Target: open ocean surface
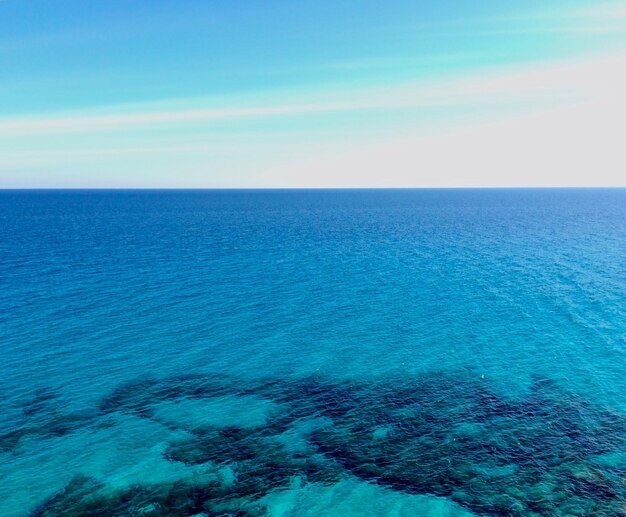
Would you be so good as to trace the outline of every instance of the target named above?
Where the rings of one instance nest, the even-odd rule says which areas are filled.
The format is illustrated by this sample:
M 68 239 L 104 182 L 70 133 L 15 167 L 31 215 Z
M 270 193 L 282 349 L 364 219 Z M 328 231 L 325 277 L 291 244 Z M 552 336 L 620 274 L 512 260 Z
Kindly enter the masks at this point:
M 626 189 L 504 190 L 192 191 L 0 191 L 0 516 L 355 516 L 626 516 Z

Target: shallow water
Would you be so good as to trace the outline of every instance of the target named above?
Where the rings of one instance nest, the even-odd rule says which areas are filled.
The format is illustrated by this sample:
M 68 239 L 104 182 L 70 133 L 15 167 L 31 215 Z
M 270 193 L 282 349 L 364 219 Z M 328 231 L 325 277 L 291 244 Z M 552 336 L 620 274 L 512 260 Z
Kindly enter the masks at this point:
M 78 191 L 0 192 L 0 334 L 3 348 L 0 369 L 0 515 L 416 515 L 449 516 L 626 515 L 626 189 L 548 190 L 306 191 Z

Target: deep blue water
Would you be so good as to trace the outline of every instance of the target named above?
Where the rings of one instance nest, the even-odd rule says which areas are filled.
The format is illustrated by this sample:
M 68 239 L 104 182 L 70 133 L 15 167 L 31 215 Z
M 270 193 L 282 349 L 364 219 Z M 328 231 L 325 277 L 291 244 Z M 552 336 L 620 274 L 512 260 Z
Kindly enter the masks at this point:
M 525 190 L 169 191 L 2 191 L 0 199 L 0 515 L 152 515 L 531 516 L 626 515 L 626 189 L 531 189 Z

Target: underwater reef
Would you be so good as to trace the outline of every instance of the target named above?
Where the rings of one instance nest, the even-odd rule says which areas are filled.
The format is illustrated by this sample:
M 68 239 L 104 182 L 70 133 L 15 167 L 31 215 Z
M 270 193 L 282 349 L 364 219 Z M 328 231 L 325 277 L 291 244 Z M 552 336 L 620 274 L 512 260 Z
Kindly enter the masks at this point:
M 122 385 L 98 402 L 93 411 L 65 415 L 54 409 L 54 395 L 44 391 L 24 407 L 24 424 L 0 436 L 0 448 L 18 455 L 20 440 L 48 435 L 62 436 L 86 426 L 108 425 L 107 415 L 122 413 L 154 420 L 184 432 L 184 437 L 169 442 L 162 454 L 170 462 L 193 466 L 210 465 L 207 475 L 170 483 L 144 484 L 116 488 L 89 477 L 77 476 L 61 491 L 40 504 L 32 516 L 247 516 L 266 515 L 258 501 L 272 492 L 310 483 L 331 485 L 349 476 L 405 494 L 425 494 L 446 497 L 480 516 L 626 516 L 626 417 L 567 391 L 548 379 L 537 379 L 527 395 L 516 400 L 498 395 L 485 380 L 462 373 L 435 372 L 412 378 L 394 377 L 367 382 L 347 381 L 339 382 L 317 377 L 247 381 L 225 377 L 194 375 L 142 380 Z M 265 420 L 246 427 L 163 418 L 162 404 L 214 400 L 221 397 L 255 397 L 273 404 Z

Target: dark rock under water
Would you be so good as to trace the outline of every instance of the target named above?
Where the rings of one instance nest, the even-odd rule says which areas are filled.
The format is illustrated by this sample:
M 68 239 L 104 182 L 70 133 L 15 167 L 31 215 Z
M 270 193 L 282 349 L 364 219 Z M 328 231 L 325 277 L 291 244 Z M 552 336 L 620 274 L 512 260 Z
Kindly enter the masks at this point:
M 32 516 L 143 515 L 263 515 L 263 510 L 251 503 L 274 491 L 288 488 L 296 477 L 304 483 L 333 483 L 350 476 L 403 493 L 445 496 L 479 515 L 506 516 L 626 516 L 626 465 L 599 460 L 626 448 L 626 419 L 544 379 L 536 380 L 530 393 L 522 399 L 503 399 L 482 380 L 463 374 L 431 373 L 415 379 L 393 378 L 370 382 L 333 382 L 317 377 L 287 380 L 267 379 L 255 382 L 195 375 L 162 379 L 149 379 L 123 385 L 100 401 L 94 413 L 78 416 L 49 411 L 46 418 L 37 401 L 32 416 L 35 421 L 0 437 L 4 449 L 12 451 L 24 436 L 59 432 L 70 433 L 84 425 L 95 425 L 114 412 L 129 413 L 152 420 L 159 402 L 227 396 L 255 395 L 276 403 L 280 409 L 262 425 L 252 428 L 205 426 L 188 429 L 188 438 L 171 442 L 163 453 L 167 460 L 192 465 L 211 464 L 229 466 L 235 475 L 227 484 L 215 480 L 138 485 L 114 490 L 91 478 L 77 477 L 62 491 L 43 503 Z M 325 423 L 306 432 L 304 448 L 294 451 L 285 447 L 280 437 L 306 419 L 322 419 Z

